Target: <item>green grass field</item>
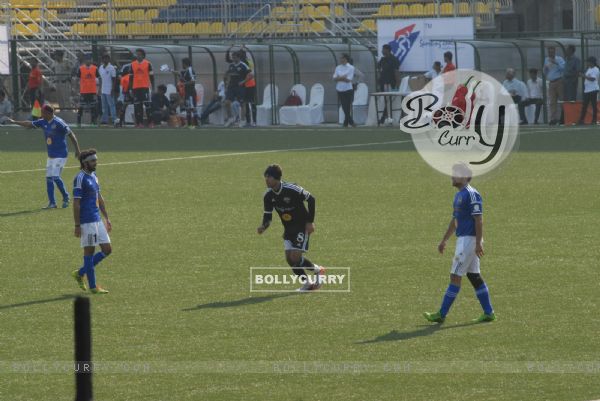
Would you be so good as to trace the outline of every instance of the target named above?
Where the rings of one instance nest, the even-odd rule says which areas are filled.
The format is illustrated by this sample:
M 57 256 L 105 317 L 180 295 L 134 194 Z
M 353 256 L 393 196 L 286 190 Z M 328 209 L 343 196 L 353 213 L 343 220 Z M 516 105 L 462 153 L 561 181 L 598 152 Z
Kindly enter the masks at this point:
M 486 400 L 537 400 L 582 401 L 600 398 L 599 236 L 600 232 L 600 131 L 595 128 L 554 129 L 522 129 L 520 149 L 499 171 L 472 183 L 484 195 L 486 252 L 481 264 L 499 320 L 490 324 L 469 325 L 481 309 L 467 280 L 444 326 L 427 325 L 420 313 L 437 309 L 446 286 L 453 248 L 443 257 L 435 249 L 448 223 L 454 191 L 448 178 L 433 171 L 415 152 L 408 136 L 392 129 L 172 130 L 77 129 L 82 146 L 99 148 L 98 175 L 113 224 L 113 254 L 97 268 L 98 283 L 111 291 L 107 296 L 92 298 L 93 360 L 111 367 L 94 375 L 95 399 L 104 401 L 267 400 Z M 81 293 L 69 273 L 81 264 L 79 241 L 72 234 L 72 209 L 45 211 L 44 144 L 40 131 L 4 128 L 0 132 L 0 401 L 71 401 L 74 396 L 73 372 L 59 369 L 73 359 L 72 298 Z M 279 221 L 260 237 L 254 232 L 262 217 L 263 171 L 267 163 L 281 163 L 285 178 L 305 186 L 317 199 L 316 233 L 311 238 L 310 259 L 326 266 L 350 266 L 353 272 L 351 293 L 261 294 L 249 293 L 249 266 L 285 266 Z M 78 166 L 72 155 L 63 177 L 70 191 Z

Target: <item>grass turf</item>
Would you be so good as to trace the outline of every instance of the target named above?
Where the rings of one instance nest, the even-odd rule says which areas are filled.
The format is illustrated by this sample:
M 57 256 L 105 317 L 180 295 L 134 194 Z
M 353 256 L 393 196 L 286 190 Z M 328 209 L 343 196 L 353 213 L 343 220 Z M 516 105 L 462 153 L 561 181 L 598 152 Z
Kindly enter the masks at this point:
M 447 282 L 452 248 L 442 257 L 435 250 L 450 217 L 453 191 L 448 179 L 430 169 L 413 150 L 409 137 L 395 130 L 292 129 L 187 131 L 77 130 L 82 147 L 96 146 L 101 154 L 98 175 L 114 227 L 112 238 L 114 253 L 97 268 L 98 282 L 112 292 L 107 296 L 92 298 L 94 361 L 139 364 L 149 371 L 105 370 L 94 375 L 95 400 L 462 400 L 584 400 L 600 398 L 600 318 L 597 313 L 599 205 L 600 133 L 597 129 L 524 129 L 519 150 L 501 170 L 472 183 L 484 197 L 486 253 L 481 265 L 499 320 L 491 324 L 469 325 L 481 310 L 467 281 L 443 327 L 426 324 L 420 313 L 437 309 Z M 69 273 L 81 264 L 79 241 L 72 236 L 72 210 L 39 211 L 45 203 L 44 144 L 39 132 L 5 128 L 0 133 L 0 277 L 0 400 L 69 400 L 73 398 L 73 373 L 59 370 L 53 362 L 73 360 L 72 298 L 80 293 Z M 285 178 L 305 186 L 317 197 L 317 230 L 311 240 L 310 260 L 323 265 L 352 267 L 352 293 L 290 295 L 249 293 L 248 267 L 284 265 L 279 221 L 260 237 L 254 232 L 262 217 L 263 168 L 274 161 L 283 165 Z M 70 191 L 77 169 L 73 157 L 63 175 Z

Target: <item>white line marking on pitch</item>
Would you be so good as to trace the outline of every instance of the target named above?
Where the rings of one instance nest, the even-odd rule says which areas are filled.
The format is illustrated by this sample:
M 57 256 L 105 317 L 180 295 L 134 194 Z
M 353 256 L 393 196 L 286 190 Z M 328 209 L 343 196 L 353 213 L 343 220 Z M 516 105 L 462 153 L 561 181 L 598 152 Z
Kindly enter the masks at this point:
M 257 151 L 242 152 L 215 154 L 178 157 L 129 161 L 117 162 L 101 163 L 101 166 L 120 165 L 151 163 L 184 160 L 200 159 L 222 157 L 240 156 L 245 155 L 264 154 L 281 152 L 304 151 L 313 150 L 336 149 L 358 147 L 397 144 L 412 142 L 412 140 L 398 140 L 396 141 L 361 143 L 312 147 L 299 148 L 277 149 Z M 541 128 L 532 128 L 521 131 L 519 135 L 532 134 L 543 132 L 552 133 L 552 129 L 545 129 Z M 0 174 L 9 174 L 45 171 L 45 168 L 33 169 L 0 171 Z M 575 127 L 570 130 L 580 130 L 585 129 L 588 127 Z M 79 168 L 79 166 L 66 166 L 65 169 Z
M 101 166 L 137 164 L 185 160 L 224 157 L 273 153 L 284 152 L 318 150 L 346 148 L 371 146 L 397 144 L 413 142 L 410 140 L 397 140 L 395 141 L 375 142 L 325 146 L 308 147 L 300 148 L 275 149 L 267 150 L 229 153 L 225 153 L 202 155 L 187 156 L 168 158 L 151 159 L 130 161 L 100 163 Z M 0 171 L 0 174 L 9 174 L 29 172 L 47 171 L 45 168 L 36 169 Z M 76 168 L 80 168 L 80 166 L 68 166 L 64 169 Z

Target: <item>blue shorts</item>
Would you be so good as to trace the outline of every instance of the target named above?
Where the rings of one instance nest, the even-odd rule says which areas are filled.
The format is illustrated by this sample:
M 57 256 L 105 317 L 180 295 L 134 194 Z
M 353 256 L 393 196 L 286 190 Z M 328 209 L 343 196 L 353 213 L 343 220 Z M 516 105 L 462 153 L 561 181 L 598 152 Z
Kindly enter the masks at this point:
M 226 100 L 232 101 L 232 102 L 236 100 L 240 102 L 244 101 L 244 89 L 246 88 L 239 86 L 233 86 L 235 87 L 231 87 L 227 88 L 226 95 Z

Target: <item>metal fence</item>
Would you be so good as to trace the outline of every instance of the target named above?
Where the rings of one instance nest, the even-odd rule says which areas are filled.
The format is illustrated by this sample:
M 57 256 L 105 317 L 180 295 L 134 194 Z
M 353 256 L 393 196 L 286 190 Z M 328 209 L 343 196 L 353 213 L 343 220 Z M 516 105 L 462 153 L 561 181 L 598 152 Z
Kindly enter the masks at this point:
M 276 109 L 283 104 L 293 85 L 300 84 L 305 85 L 308 95 L 313 84 L 320 83 L 325 87 L 324 114 L 325 122 L 336 122 L 338 117 L 338 101 L 332 76 L 341 54 L 346 53 L 352 57 L 355 67 L 363 73 L 363 81 L 372 91 L 375 87 L 376 75 L 376 60 L 373 51 L 365 46 L 348 43 L 310 43 L 289 41 L 284 43 L 272 42 L 268 44 L 246 44 L 247 53 L 254 66 L 259 104 L 263 102 L 265 88 L 269 85 L 278 87 L 279 99 L 272 98 L 272 120 L 277 123 Z M 239 45 L 232 48 L 227 43 L 216 44 L 212 41 L 193 41 L 168 44 L 146 41 L 95 41 L 79 41 L 72 45 L 85 49 L 92 54 L 96 63 L 104 53 L 111 55 L 112 63 L 120 67 L 129 63 L 134 59 L 134 53 L 137 48 L 144 48 L 147 58 L 153 65 L 155 85 L 164 84 L 172 88 L 178 84 L 178 76 L 172 72 L 182 69 L 182 58 L 190 58 L 196 74 L 196 82 L 202 86 L 199 95 L 205 105 L 213 98 L 218 85 L 222 80 L 228 66 L 225 55 L 230 50 L 239 50 Z M 67 68 L 60 66 L 60 71 L 69 70 L 71 74 L 56 74 L 56 60 L 54 68 L 42 70 L 45 77 L 45 83 L 42 89 L 43 99 L 66 112 L 73 111 L 78 103 L 78 81 L 75 74 L 80 62 L 70 63 Z M 27 79 L 29 75 L 29 67 L 24 59 L 21 63 L 16 56 L 11 56 L 14 74 L 5 83 L 11 93 L 18 110 L 30 110 L 31 104 L 27 88 Z M 16 52 L 16 44 L 13 40 L 12 47 Z M 161 66 L 169 67 L 162 71 Z

